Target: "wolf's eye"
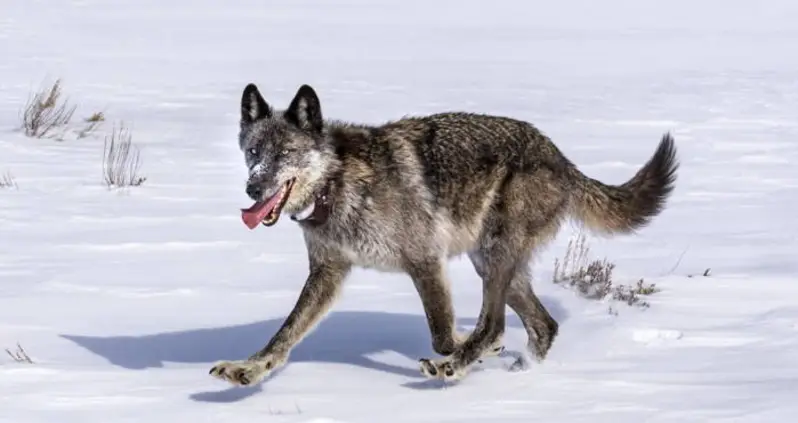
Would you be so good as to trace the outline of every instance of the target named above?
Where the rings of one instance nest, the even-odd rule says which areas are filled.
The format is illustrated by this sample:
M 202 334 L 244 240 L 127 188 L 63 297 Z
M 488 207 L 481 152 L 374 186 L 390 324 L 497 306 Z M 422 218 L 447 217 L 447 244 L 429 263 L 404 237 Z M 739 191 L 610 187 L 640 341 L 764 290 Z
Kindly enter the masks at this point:
M 257 156 L 259 152 L 257 148 L 255 147 L 248 149 L 248 153 L 253 156 Z

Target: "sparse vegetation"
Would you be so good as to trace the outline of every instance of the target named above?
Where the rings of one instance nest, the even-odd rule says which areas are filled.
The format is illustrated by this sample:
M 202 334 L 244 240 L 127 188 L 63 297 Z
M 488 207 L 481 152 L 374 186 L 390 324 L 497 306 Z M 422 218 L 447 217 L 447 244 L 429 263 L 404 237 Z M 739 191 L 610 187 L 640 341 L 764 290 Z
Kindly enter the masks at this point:
M 56 136 L 55 132 L 59 130 L 64 130 L 71 120 L 77 106 L 72 105 L 66 100 L 62 101 L 61 80 L 59 79 L 49 86 L 46 85 L 42 87 L 31 96 L 21 112 L 22 125 L 22 129 L 27 136 L 38 138 Z
M 615 301 L 622 301 L 630 306 L 649 307 L 649 303 L 640 298 L 660 291 L 654 284 L 646 284 L 642 278 L 633 286 L 620 285 L 614 286 L 613 281 L 613 272 L 615 265 L 605 258 L 601 260 L 589 260 L 589 248 L 584 233 L 580 232 L 575 239 L 569 241 L 563 261 L 555 258 L 553 283 L 573 288 L 582 296 L 589 299 L 602 300 L 608 297 Z M 611 314 L 618 314 L 611 306 L 609 310 Z
M 586 237 L 580 232 L 576 238 L 569 241 L 563 261 L 555 258 L 553 282 L 557 284 L 566 284 L 575 289 L 583 296 L 590 299 L 602 299 L 608 294 L 612 284 L 612 273 L 614 265 L 606 260 L 589 262 L 589 247 L 586 242 Z
M 10 172 L 6 172 L 1 175 L 0 176 L 0 189 L 6 188 L 10 188 L 17 189 L 18 187 L 14 177 L 13 176 Z
M 63 99 L 61 79 L 57 79 L 53 84 L 45 84 L 31 95 L 21 112 L 21 128 L 27 136 L 38 138 L 53 138 L 59 140 L 63 140 L 77 108 L 76 104 L 72 106 L 67 99 Z M 83 121 L 82 127 L 72 129 L 77 138 L 85 138 L 97 130 L 105 120 L 104 112 L 95 112 Z
M 78 138 L 85 138 L 96 130 L 105 121 L 105 117 L 103 112 L 96 112 L 84 120 L 86 124 L 77 134 Z
M 622 301 L 631 306 L 637 306 L 645 308 L 651 306 L 648 302 L 643 300 L 640 296 L 646 296 L 651 295 L 660 291 L 655 284 L 646 284 L 642 278 L 633 286 L 620 285 L 612 289 L 612 299 L 618 301 Z
M 19 343 L 17 343 L 17 349 L 13 352 L 7 348 L 5 350 L 7 353 L 15 362 L 33 364 L 33 361 Z
M 140 186 L 147 178 L 139 176 L 140 160 L 140 156 L 138 148 L 132 143 L 132 133 L 120 123 L 120 126 L 114 128 L 110 134 L 106 136 L 104 144 L 103 167 L 103 178 L 107 186 L 112 187 L 123 187 Z

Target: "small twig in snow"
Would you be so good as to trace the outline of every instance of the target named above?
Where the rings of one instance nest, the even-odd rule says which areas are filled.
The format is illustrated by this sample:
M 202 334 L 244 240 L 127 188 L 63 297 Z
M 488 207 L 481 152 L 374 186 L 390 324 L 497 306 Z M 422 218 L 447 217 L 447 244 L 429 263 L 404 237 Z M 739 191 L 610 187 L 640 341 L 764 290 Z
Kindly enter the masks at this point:
M 680 255 L 677 261 L 673 267 L 665 274 L 668 275 L 673 274 L 679 266 L 684 256 L 688 250 L 690 246 L 688 245 L 683 251 Z
M 18 189 L 18 186 L 13 176 L 10 172 L 6 172 L 1 176 L 0 177 L 0 188 L 11 188 Z
M 26 363 L 33 364 L 32 360 L 25 351 L 19 343 L 17 343 L 17 350 L 13 352 L 6 348 L 5 350 L 8 354 L 15 362 L 22 363 Z

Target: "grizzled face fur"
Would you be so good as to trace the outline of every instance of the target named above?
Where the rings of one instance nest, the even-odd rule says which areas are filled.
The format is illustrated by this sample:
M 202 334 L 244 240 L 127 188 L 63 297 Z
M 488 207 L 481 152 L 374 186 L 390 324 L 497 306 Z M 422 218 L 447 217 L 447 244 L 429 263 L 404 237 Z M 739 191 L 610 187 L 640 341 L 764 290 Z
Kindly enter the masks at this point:
M 315 193 L 324 185 L 324 178 L 333 155 L 331 147 L 325 140 L 324 127 L 319 100 L 314 90 L 308 85 L 301 86 L 286 110 L 277 112 L 267 104 L 254 84 L 248 84 L 242 94 L 239 146 L 245 157 L 245 161 L 249 171 L 246 192 L 256 203 L 254 207 L 265 208 L 263 222 L 267 227 L 277 222 L 282 210 L 294 214 L 311 207 L 315 200 Z

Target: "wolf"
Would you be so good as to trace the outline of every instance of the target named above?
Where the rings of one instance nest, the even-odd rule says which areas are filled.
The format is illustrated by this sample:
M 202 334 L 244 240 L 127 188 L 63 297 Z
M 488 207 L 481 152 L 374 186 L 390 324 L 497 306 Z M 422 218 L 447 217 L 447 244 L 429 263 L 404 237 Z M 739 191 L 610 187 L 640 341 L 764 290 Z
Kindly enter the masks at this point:
M 529 267 L 533 254 L 552 240 L 567 217 L 580 222 L 598 235 L 633 234 L 662 212 L 674 187 L 678 163 L 673 136 L 666 132 L 650 159 L 625 184 L 609 185 L 584 175 L 534 124 L 508 117 L 464 112 L 448 112 L 422 116 L 407 116 L 375 126 L 324 118 L 317 92 L 307 84 L 300 86 L 287 108 L 278 110 L 269 105 L 252 82 L 242 90 L 238 143 L 249 171 L 245 192 L 256 203 L 241 213 L 249 228 L 273 226 L 284 213 L 302 229 L 310 270 L 292 311 L 266 345 L 245 360 L 216 362 L 208 373 L 237 386 L 255 384 L 287 362 L 290 352 L 329 311 L 353 266 L 408 274 L 419 296 L 428 322 L 432 346 L 439 358 L 419 358 L 419 371 L 428 378 L 455 381 L 464 377 L 476 361 L 501 351 L 505 324 L 505 304 L 518 315 L 528 336 L 528 349 L 539 361 L 544 359 L 558 333 L 558 324 L 533 291 Z M 483 283 L 483 301 L 475 328 L 469 333 L 457 332 L 446 265 L 449 258 L 466 254 Z

